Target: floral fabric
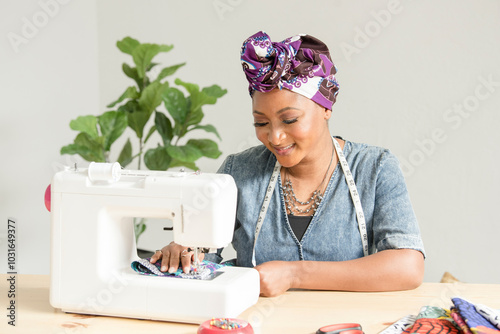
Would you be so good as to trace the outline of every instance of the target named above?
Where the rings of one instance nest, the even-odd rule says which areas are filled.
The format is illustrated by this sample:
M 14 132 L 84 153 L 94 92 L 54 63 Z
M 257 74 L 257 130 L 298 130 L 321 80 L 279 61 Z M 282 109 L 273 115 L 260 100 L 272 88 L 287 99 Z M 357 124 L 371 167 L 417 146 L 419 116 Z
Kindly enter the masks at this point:
M 143 275 L 156 276 L 175 278 L 198 279 L 208 279 L 212 277 L 216 270 L 223 267 L 229 264 L 219 264 L 205 260 L 201 262 L 196 272 L 192 266 L 190 273 L 184 273 L 181 267 L 175 273 L 161 272 L 160 269 L 161 265 L 161 261 L 158 261 L 154 264 L 150 263 L 150 258 L 146 258 L 131 262 L 131 267 L 138 273 Z
M 500 332 L 497 328 L 497 322 L 500 312 L 492 309 L 480 304 L 474 304 L 462 298 L 452 298 L 453 305 L 450 310 L 432 306 L 423 306 L 416 317 L 410 315 L 401 319 L 381 332 L 379 334 L 398 334 L 402 333 L 409 334 L 419 334 L 423 333 L 430 334 L 452 333 L 463 334 L 500 334 Z

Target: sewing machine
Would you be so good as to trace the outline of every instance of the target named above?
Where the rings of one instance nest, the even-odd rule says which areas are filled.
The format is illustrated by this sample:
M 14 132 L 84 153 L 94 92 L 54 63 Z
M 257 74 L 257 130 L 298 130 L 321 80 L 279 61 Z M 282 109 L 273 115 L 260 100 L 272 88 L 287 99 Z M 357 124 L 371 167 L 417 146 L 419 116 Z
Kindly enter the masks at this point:
M 227 246 L 231 241 L 234 228 L 237 192 L 234 180 L 229 175 L 188 172 L 170 172 L 121 170 L 119 164 L 99 164 L 91 163 L 88 169 L 70 168 L 55 174 L 51 186 L 51 205 L 52 219 L 50 304 L 66 312 L 196 323 L 215 317 L 234 318 L 256 302 L 259 295 L 259 273 L 253 268 L 227 267 L 219 269 L 213 278 L 206 280 L 199 280 L 140 275 L 131 269 L 132 261 L 138 260 L 133 222 L 133 218 L 166 218 L 172 221 L 174 242 L 189 247 L 200 247 L 214 249 Z

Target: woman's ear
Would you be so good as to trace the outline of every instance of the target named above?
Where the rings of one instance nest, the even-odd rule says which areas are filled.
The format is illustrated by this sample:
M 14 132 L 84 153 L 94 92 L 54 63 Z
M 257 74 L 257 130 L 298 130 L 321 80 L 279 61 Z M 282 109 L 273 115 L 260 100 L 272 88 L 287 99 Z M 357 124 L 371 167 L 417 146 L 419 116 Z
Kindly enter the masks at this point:
M 329 120 L 331 117 L 332 111 L 326 108 L 324 108 L 324 118 L 325 120 Z

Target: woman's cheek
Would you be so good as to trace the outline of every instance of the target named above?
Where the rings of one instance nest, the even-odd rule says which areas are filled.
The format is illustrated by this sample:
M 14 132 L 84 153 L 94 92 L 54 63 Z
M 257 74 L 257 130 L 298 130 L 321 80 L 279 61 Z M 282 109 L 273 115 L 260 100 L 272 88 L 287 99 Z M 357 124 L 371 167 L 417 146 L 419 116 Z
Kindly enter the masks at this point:
M 265 146 L 267 143 L 267 136 L 266 131 L 262 128 L 255 128 L 255 131 L 257 139 L 263 143 Z
M 314 128 L 308 123 L 303 122 L 299 124 L 293 124 L 293 127 L 290 132 L 292 133 L 296 141 L 297 140 L 305 140 L 310 138 L 316 134 Z

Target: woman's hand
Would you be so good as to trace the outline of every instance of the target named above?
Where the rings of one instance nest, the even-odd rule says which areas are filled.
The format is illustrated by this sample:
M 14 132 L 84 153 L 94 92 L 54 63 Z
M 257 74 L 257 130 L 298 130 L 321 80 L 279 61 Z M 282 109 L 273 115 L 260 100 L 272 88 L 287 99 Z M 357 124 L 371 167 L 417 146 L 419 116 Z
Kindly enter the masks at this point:
M 184 273 L 188 273 L 191 268 L 191 264 L 194 260 L 194 252 L 187 247 L 171 242 L 170 244 L 164 247 L 160 250 L 157 250 L 150 260 L 152 264 L 156 263 L 157 261 L 161 259 L 161 271 L 164 272 L 168 271 L 169 273 L 173 273 L 177 271 L 180 264 L 182 268 Z M 200 262 L 204 258 L 204 254 L 200 253 L 199 258 Z
M 295 266 L 293 262 L 281 261 L 271 261 L 260 264 L 254 268 L 260 273 L 260 292 L 261 296 L 271 297 L 279 295 L 294 287 L 297 279 L 295 272 Z

